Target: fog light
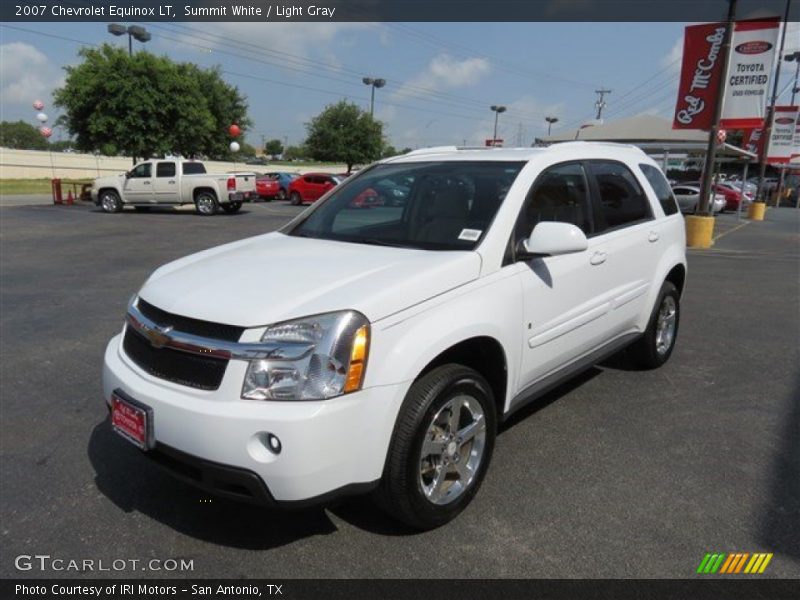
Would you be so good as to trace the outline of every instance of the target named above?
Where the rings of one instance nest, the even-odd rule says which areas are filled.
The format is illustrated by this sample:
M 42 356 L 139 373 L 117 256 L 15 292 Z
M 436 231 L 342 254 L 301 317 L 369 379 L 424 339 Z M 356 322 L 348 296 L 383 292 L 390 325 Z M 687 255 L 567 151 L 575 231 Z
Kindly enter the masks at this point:
M 274 435 L 270 433 L 267 437 L 268 446 L 270 450 L 276 454 L 280 454 L 282 447 L 280 440 Z

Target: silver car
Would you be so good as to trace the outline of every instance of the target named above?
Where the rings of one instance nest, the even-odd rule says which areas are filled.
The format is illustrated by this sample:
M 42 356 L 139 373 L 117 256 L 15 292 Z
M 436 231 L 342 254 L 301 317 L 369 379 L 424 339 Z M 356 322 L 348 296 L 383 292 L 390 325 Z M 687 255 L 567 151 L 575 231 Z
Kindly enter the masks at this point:
M 692 214 L 697 212 L 700 195 L 700 189 L 698 186 L 677 184 L 673 186 L 672 190 L 678 203 L 680 209 L 683 214 Z M 712 205 L 709 207 L 714 215 L 723 210 L 726 204 L 725 195 L 718 193 L 714 193 Z

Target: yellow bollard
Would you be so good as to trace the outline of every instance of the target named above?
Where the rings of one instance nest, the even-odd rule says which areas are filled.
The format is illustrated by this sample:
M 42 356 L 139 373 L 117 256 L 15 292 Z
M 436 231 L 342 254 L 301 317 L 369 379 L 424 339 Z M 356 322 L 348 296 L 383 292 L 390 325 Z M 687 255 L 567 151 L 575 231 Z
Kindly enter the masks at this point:
M 747 214 L 748 218 L 754 221 L 763 221 L 766 208 L 766 203 L 762 202 L 754 202 L 749 205 Z
M 685 217 L 686 239 L 687 247 L 694 248 L 709 248 L 713 242 L 713 234 L 715 219 L 711 216 L 690 215 Z

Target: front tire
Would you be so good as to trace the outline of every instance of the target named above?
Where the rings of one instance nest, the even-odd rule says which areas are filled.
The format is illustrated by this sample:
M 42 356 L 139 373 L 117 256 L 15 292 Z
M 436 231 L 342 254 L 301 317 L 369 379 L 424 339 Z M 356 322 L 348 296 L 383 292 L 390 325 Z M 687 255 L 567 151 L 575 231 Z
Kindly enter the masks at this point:
M 677 337 L 680 317 L 680 297 L 676 287 L 671 281 L 665 281 L 662 285 L 652 314 L 646 330 L 642 337 L 631 346 L 631 357 L 641 367 L 647 369 L 655 369 L 665 364 L 670 357 L 675 345 Z
M 285 188 L 281 187 L 276 197 L 277 200 L 281 201 L 285 201 L 287 198 L 287 193 Z
M 215 195 L 209 191 L 200 191 L 195 198 L 195 204 L 197 213 L 202 216 L 213 216 L 218 210 L 219 204 Z
M 290 202 L 291 204 L 296 206 L 301 204 L 302 203 L 302 199 L 299 193 L 297 192 L 292 192 L 290 195 Z
M 395 518 L 416 529 L 425 530 L 440 526 L 455 518 L 470 502 L 477 492 L 490 463 L 496 434 L 496 409 L 492 390 L 484 378 L 474 370 L 457 364 L 449 364 L 434 369 L 412 385 L 402 405 L 394 430 L 381 483 L 375 495 L 379 505 Z
M 239 211 L 242 206 L 242 202 L 232 202 L 221 205 L 222 209 L 228 214 L 233 214 Z
M 119 195 L 114 190 L 106 190 L 101 193 L 100 200 L 100 205 L 105 213 L 117 213 L 122 211 L 123 205 Z

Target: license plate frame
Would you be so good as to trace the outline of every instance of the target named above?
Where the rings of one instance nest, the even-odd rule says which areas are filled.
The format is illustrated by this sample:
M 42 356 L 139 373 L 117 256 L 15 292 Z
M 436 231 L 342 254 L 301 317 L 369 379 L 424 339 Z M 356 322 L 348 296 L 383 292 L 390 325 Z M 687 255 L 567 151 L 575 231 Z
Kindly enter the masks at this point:
M 111 413 L 110 417 L 112 429 L 119 435 L 143 451 L 151 450 L 155 445 L 153 419 L 154 415 L 152 407 L 132 398 L 121 390 L 117 389 L 112 392 L 111 401 Z

